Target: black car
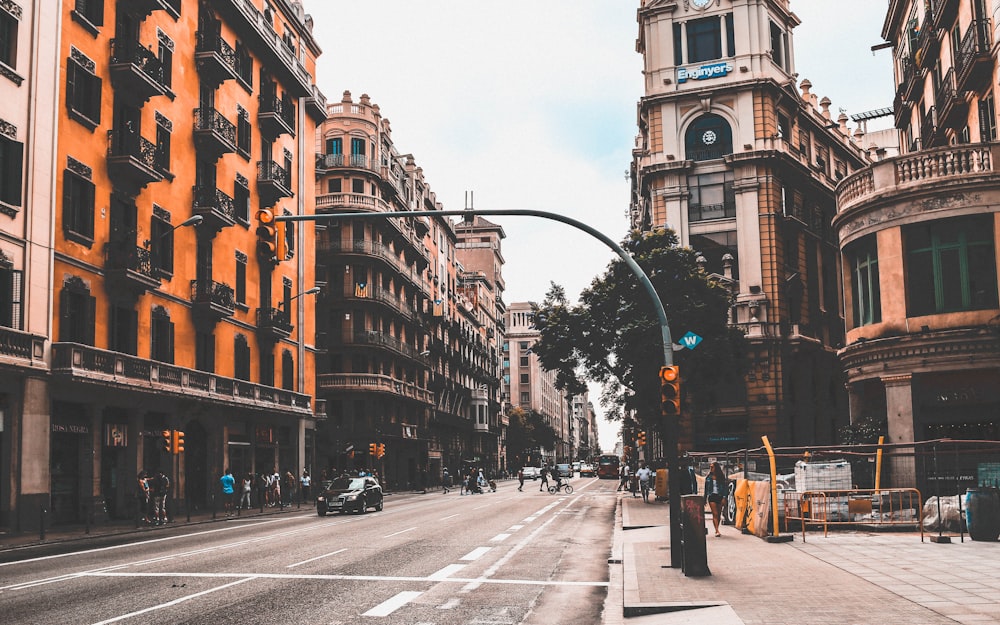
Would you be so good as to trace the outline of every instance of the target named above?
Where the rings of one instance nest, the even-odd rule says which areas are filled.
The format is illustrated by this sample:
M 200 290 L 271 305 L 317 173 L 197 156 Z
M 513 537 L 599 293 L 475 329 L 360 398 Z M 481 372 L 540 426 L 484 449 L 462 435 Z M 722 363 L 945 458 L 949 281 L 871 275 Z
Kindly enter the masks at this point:
M 349 511 L 364 513 L 371 507 L 380 512 L 383 508 L 383 494 L 382 489 L 375 477 L 340 477 L 323 484 L 323 488 L 317 498 L 316 507 L 319 516 L 324 516 L 329 512 L 338 511 L 342 513 Z

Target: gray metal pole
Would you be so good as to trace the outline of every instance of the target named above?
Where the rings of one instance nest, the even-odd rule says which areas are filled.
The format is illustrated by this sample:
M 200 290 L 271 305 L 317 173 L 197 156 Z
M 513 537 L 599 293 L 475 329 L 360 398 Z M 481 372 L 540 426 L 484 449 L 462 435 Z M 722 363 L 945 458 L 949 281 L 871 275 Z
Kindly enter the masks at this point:
M 657 315 L 663 344 L 663 366 L 673 366 L 673 343 L 665 311 L 659 296 L 645 272 L 623 248 L 606 235 L 584 223 L 564 215 L 531 209 L 464 209 L 458 210 L 364 212 L 346 212 L 300 215 L 276 215 L 275 221 L 322 221 L 344 219 L 361 219 L 398 218 L 487 215 L 539 217 L 556 221 L 572 226 L 589 234 L 616 252 L 635 275 L 651 300 Z M 680 475 L 678 460 L 678 444 L 679 424 L 676 419 L 670 419 L 665 424 L 668 477 L 671 567 L 681 568 Z

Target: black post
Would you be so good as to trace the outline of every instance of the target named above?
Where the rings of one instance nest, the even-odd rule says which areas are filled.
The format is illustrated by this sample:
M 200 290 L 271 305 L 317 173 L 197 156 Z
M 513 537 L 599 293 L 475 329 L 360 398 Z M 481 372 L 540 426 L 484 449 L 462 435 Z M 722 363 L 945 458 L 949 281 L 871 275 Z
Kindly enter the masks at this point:
M 44 506 L 39 506 L 39 535 L 40 541 L 45 541 L 45 523 L 47 512 Z
M 90 535 L 91 526 L 92 506 L 88 504 L 84 504 L 85 528 L 85 534 Z
M 951 542 L 950 537 L 942 536 L 944 521 L 941 514 L 940 476 L 938 473 L 937 450 L 937 443 L 935 442 L 932 447 L 933 453 L 933 467 L 935 486 L 935 490 L 937 501 L 937 507 L 939 527 L 938 535 L 930 537 L 931 542 L 946 544 Z M 961 518 L 959 522 L 961 526 Z

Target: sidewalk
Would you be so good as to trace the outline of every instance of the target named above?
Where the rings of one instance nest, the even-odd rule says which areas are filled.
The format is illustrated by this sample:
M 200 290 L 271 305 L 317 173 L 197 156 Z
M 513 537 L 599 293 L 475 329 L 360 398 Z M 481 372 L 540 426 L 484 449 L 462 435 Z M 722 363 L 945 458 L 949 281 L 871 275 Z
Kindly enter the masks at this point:
M 827 538 L 814 529 L 803 543 L 801 533 L 795 534 L 793 542 L 769 543 L 754 536 L 743 535 L 731 526 L 721 527 L 722 537 L 707 536 L 709 577 L 688 577 L 670 565 L 668 511 L 666 502 L 643 503 L 642 499 L 620 494 L 610 563 L 611 585 L 603 622 L 608 625 L 680 624 L 709 623 L 716 625 L 851 625 L 876 622 L 921 625 L 1000 623 L 1000 543 L 953 540 L 952 544 L 921 543 L 919 532 L 832 531 Z

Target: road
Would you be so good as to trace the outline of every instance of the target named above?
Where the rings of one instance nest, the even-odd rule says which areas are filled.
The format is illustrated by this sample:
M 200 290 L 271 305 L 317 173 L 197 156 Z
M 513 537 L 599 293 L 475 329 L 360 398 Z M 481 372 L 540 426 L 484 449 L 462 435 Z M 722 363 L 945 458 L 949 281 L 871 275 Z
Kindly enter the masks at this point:
M 410 625 L 598 623 L 608 587 L 608 565 L 615 511 L 615 482 L 587 478 L 572 480 L 576 492 L 570 496 L 538 493 L 538 482 L 527 482 L 522 493 L 514 481 L 501 482 L 497 492 L 466 496 L 437 493 L 406 497 L 387 496 L 385 510 L 361 515 L 334 515 L 320 518 L 311 510 L 189 527 L 183 532 L 137 538 L 136 542 L 0 563 L 0 613 L 5 624 L 218 624 L 223 623 L 336 625 L 350 623 L 397 623 Z

